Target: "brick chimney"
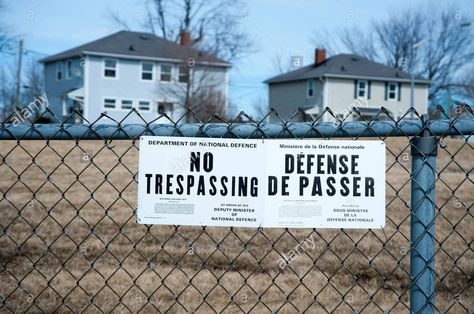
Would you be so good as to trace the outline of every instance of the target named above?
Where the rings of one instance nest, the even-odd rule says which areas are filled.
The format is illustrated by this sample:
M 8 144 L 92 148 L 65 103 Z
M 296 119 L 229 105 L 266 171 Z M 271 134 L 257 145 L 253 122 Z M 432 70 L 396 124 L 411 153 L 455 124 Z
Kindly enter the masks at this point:
M 315 65 L 319 65 L 320 64 L 326 60 L 326 51 L 325 49 L 321 49 L 317 48 L 316 50 L 315 48 Z
M 183 29 L 180 34 L 180 44 L 184 46 L 190 46 L 190 32 L 188 31 L 184 31 Z

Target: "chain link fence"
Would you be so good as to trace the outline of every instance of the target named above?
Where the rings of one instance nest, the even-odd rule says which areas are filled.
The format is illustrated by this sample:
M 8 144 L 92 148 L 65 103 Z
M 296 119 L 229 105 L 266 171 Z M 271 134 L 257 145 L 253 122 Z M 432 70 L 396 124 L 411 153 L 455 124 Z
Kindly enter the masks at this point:
M 110 120 L 105 112 L 100 120 L 73 125 L 55 119 L 55 124 L 33 124 L 28 121 L 15 125 L 4 121 L 0 128 L 0 256 L 2 264 L 0 272 L 0 312 L 169 313 L 354 313 L 407 313 L 416 300 L 411 300 L 410 292 L 419 294 L 417 312 L 465 313 L 474 311 L 474 218 L 473 213 L 474 121 L 472 109 L 466 106 L 455 118 L 434 120 L 415 114 L 416 120 L 404 120 L 411 112 L 398 121 L 391 120 L 384 108 L 372 121 L 342 121 L 327 108 L 322 116 L 312 117 L 298 111 L 290 120 L 275 124 L 256 121 L 242 112 L 232 121 L 225 121 L 214 115 L 208 121 L 184 122 L 196 118 L 190 110 L 180 120 L 172 121 L 165 115 L 139 125 L 129 125 L 126 118 L 140 113 L 132 110 L 122 121 Z M 140 225 L 135 221 L 139 135 L 262 138 L 347 138 L 355 140 L 367 137 L 385 140 L 386 146 L 386 227 L 380 230 L 274 229 Z M 410 142 L 413 137 L 422 134 L 436 138 L 437 156 L 413 153 Z M 419 200 L 428 207 L 410 210 L 416 185 Z M 425 221 L 423 227 L 411 228 L 418 219 L 417 210 Z M 434 243 L 431 253 L 423 251 L 429 241 Z M 362 118 L 355 108 L 350 118 Z M 423 267 L 417 269 L 410 257 Z M 278 113 L 271 111 L 268 115 L 278 118 Z M 75 111 L 68 121 L 79 117 Z

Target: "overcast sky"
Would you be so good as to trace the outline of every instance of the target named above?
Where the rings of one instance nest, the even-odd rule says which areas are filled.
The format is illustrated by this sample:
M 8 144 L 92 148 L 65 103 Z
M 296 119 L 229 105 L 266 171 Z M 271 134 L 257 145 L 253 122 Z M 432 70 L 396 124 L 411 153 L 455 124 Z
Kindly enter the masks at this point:
M 334 32 L 348 25 L 357 25 L 367 28 L 373 19 L 385 19 L 393 9 L 411 7 L 415 4 L 429 2 L 429 0 L 403 0 L 391 1 L 369 0 L 364 1 L 340 0 L 249 0 L 246 7 L 242 13 L 241 22 L 255 42 L 257 51 L 235 64 L 231 74 L 230 93 L 231 101 L 241 109 L 251 111 L 251 106 L 259 99 L 266 101 L 267 93 L 266 86 L 260 82 L 276 73 L 272 65 L 272 58 L 278 53 L 289 56 L 303 56 L 305 65 L 312 61 L 314 48 L 311 39 L 313 32 L 322 27 Z M 110 10 L 118 11 L 125 18 L 138 19 L 142 16 L 140 3 L 144 0 L 14 0 L 6 1 L 7 8 L 3 15 L 4 22 L 24 39 L 26 48 L 46 55 L 56 53 L 107 35 L 120 29 L 109 17 Z M 474 0 L 448 0 L 443 3 L 451 3 L 463 13 L 474 16 Z

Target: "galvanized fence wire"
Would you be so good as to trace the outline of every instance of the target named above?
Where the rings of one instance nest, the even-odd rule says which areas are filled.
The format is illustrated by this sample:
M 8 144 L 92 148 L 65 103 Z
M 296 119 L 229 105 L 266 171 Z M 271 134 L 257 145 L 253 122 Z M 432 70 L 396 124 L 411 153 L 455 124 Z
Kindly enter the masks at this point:
M 130 117 L 141 118 L 140 113 L 132 109 L 122 121 L 113 120 L 106 112 L 95 121 L 87 121 L 76 111 L 66 121 L 80 117 L 84 123 L 74 126 L 58 119 L 48 110 L 41 114 L 55 120 L 55 124 L 37 124 L 30 120 L 15 126 L 7 119 L 0 126 L 0 215 L 0 255 L 2 262 L 0 277 L 0 312 L 66 312 L 105 313 L 111 312 L 208 313 L 299 313 L 406 312 L 418 301 L 417 311 L 432 310 L 447 313 L 474 312 L 474 217 L 472 213 L 474 184 L 472 177 L 474 120 L 472 109 L 466 106 L 449 119 L 440 107 L 435 113 L 436 119 L 420 115 L 415 111 L 409 111 L 397 121 L 384 108 L 367 122 L 355 107 L 344 119 L 327 108 L 319 117 L 309 116 L 299 109 L 289 120 L 283 120 L 274 109 L 258 121 L 242 112 L 229 122 L 216 115 L 202 122 L 191 110 L 175 121 L 163 114 L 155 120 L 132 125 L 127 122 Z M 140 225 L 136 223 L 136 210 L 138 138 L 142 135 L 230 138 L 296 138 L 350 139 L 375 138 L 386 141 L 386 227 L 380 230 L 274 229 Z M 410 139 L 422 133 L 436 137 L 438 156 L 411 156 Z M 410 255 L 416 256 L 423 267 L 421 273 L 410 269 Z M 413 186 L 418 189 L 423 205 L 411 204 Z M 425 247 L 417 244 L 434 243 L 431 259 L 425 259 Z M 412 226 L 418 219 L 423 222 L 417 228 L 422 231 L 413 239 Z M 431 275 L 434 279 L 432 294 L 427 281 Z M 420 294 L 414 301 L 410 297 L 410 290 Z M 430 206 L 434 215 L 426 221 Z M 269 116 L 277 123 L 267 123 Z M 416 119 L 408 119 L 413 113 Z

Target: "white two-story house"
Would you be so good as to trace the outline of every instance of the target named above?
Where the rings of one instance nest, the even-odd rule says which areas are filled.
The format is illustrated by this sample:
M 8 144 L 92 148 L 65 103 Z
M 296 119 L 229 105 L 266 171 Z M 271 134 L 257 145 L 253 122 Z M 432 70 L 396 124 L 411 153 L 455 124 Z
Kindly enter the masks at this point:
M 66 119 L 74 109 L 82 113 L 84 123 L 96 121 L 102 112 L 106 111 L 108 116 L 120 122 L 134 107 L 138 112 L 147 123 L 166 113 L 173 121 L 179 119 L 188 107 L 194 104 L 184 104 L 199 87 L 199 91 L 208 95 L 211 88 L 213 95 L 218 95 L 221 102 L 226 106 L 228 91 L 228 74 L 231 64 L 212 56 L 193 49 L 189 44 L 189 33 L 182 33 L 180 44 L 165 40 L 152 34 L 127 31 L 121 31 L 111 35 L 48 57 L 41 60 L 45 69 L 45 90 L 50 108 L 58 118 Z M 144 123 L 137 115 L 133 114 L 125 121 L 129 123 Z M 166 119 L 159 119 L 158 123 L 166 123 Z M 105 118 L 102 122 L 113 121 Z
M 269 90 L 269 106 L 275 108 L 281 118 L 290 119 L 300 107 L 308 116 L 297 114 L 293 117 L 293 121 L 305 119 L 309 116 L 318 119 L 324 120 L 333 119 L 329 114 L 318 117 L 323 112 L 324 108 L 329 107 L 337 118 L 350 120 L 359 118 L 370 119 L 377 117 L 383 119 L 383 115 L 379 114 L 381 107 L 385 107 L 393 118 L 410 117 L 404 115 L 411 106 L 411 77 L 409 73 L 377 63 L 356 55 L 346 54 L 340 54 L 326 59 L 325 50 L 316 48 L 314 62 L 308 65 L 266 80 Z M 428 92 L 430 81 L 419 77 L 414 77 L 414 107 L 419 114 L 427 113 L 428 103 Z M 352 113 L 353 106 L 360 110 L 360 115 Z M 270 120 L 277 120 L 275 116 Z

